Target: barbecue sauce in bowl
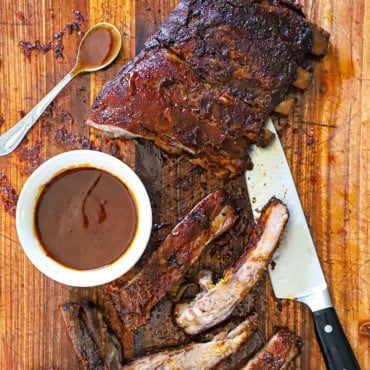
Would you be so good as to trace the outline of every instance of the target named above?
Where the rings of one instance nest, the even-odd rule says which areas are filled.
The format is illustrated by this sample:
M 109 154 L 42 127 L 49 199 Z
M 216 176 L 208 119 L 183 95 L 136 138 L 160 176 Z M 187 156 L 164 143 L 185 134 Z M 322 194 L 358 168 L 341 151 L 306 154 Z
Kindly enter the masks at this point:
M 96 168 L 79 167 L 64 171 L 51 180 L 44 188 L 40 194 L 35 212 L 35 225 L 37 236 L 47 254 L 56 261 L 68 267 L 79 270 L 89 270 L 105 266 L 112 263 L 125 253 L 134 237 L 137 225 L 137 212 L 135 202 L 129 190 L 119 179 L 107 172 Z

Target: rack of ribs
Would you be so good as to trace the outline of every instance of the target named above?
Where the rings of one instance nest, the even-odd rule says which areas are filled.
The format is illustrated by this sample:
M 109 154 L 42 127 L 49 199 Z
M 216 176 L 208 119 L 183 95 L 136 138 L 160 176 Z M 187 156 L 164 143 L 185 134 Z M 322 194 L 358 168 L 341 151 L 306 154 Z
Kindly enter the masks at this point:
M 192 265 L 199 257 L 206 245 L 233 226 L 237 218 L 234 209 L 227 199 L 223 191 L 217 191 L 210 194 L 198 203 L 180 223 L 175 227 L 158 248 L 151 256 L 142 269 L 132 280 L 122 283 L 114 282 L 107 287 L 107 291 L 112 299 L 116 310 L 125 328 L 129 329 L 144 325 L 151 310 L 180 280 Z
M 212 283 L 211 276 L 203 275 L 200 284 L 204 291 L 198 294 L 192 302 L 178 304 L 175 309 L 175 316 L 176 322 L 187 334 L 194 335 L 213 327 L 228 318 L 231 314 L 236 306 L 245 298 L 261 277 L 265 273 L 274 253 L 278 246 L 288 220 L 288 211 L 286 206 L 278 199 L 272 198 L 264 208 L 248 242 L 245 252 L 239 259 L 234 267 L 226 271 L 222 279 L 215 285 Z
M 182 0 L 158 31 L 146 43 L 143 50 L 131 61 L 123 67 L 115 77 L 104 86 L 86 117 L 87 124 L 117 136 L 149 139 L 166 152 L 175 154 L 184 151 L 190 154 L 190 162 L 211 170 L 215 175 L 226 178 L 240 173 L 251 165 L 247 152 L 250 144 L 266 145 L 274 136 L 263 128 L 265 120 L 273 110 L 287 115 L 293 108 L 294 100 L 287 95 L 292 84 L 301 89 L 307 88 L 310 82 L 312 69 L 308 59 L 312 56 L 322 56 L 326 53 L 329 35 L 306 19 L 299 5 L 286 0 Z
M 180 369 L 184 370 L 199 369 L 205 370 L 212 369 L 219 363 L 237 351 L 244 342 L 249 339 L 258 327 L 258 323 L 255 316 L 251 316 L 230 331 L 226 330 L 220 333 L 210 341 L 201 343 L 192 343 L 183 348 L 171 350 L 149 355 L 139 359 L 123 367 L 122 370 L 137 370 L 172 369 Z

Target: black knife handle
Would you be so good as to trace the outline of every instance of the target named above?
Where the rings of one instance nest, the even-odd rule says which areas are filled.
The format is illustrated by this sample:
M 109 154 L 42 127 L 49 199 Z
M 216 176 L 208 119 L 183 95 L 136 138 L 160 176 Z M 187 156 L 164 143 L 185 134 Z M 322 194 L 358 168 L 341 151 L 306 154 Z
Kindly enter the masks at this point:
M 349 343 L 342 328 L 334 308 L 331 307 L 313 312 L 313 318 L 317 336 L 322 353 L 328 370 L 360 370 L 360 368 Z

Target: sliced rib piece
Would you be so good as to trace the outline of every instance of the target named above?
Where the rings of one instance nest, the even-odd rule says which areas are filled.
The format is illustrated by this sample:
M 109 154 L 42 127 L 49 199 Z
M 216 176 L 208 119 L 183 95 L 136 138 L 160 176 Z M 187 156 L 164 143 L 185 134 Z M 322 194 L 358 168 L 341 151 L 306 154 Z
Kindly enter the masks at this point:
M 240 347 L 253 333 L 258 328 L 258 323 L 255 316 L 253 316 L 246 319 L 246 320 L 230 331 L 225 331 L 220 333 L 211 341 L 203 343 L 192 343 L 183 348 L 168 351 L 160 352 L 156 354 L 149 355 L 137 360 L 130 364 L 124 366 L 122 370 L 141 370 L 174 369 L 189 370 L 200 369 L 205 370 L 214 368 L 217 364 L 237 351 Z
M 153 141 L 164 150 L 170 153 L 189 152 L 193 163 L 208 168 L 219 176 L 235 175 L 245 170 L 248 165 L 247 147 L 251 143 L 259 143 L 264 122 L 269 114 L 284 100 L 293 81 L 301 80 L 299 67 L 306 64 L 310 54 L 325 55 L 328 43 L 328 34 L 306 20 L 299 6 L 283 0 L 260 1 L 246 0 L 231 1 L 217 0 L 182 0 L 169 17 L 146 44 L 142 52 L 122 69 L 113 80 L 109 81 L 98 96 L 86 118 L 88 124 L 118 136 L 124 135 L 129 138 L 142 137 Z M 309 84 L 297 81 L 304 88 Z
M 198 294 L 194 300 L 190 303 L 184 303 L 176 305 L 175 314 L 175 318 L 178 325 L 183 328 L 186 333 L 192 335 L 199 333 L 218 324 L 230 316 L 236 305 L 244 299 L 266 270 L 274 252 L 278 246 L 286 224 L 288 219 L 288 211 L 286 206 L 278 199 L 272 198 L 263 210 L 260 219 L 255 227 L 247 245 L 246 251 L 239 259 L 234 267 L 226 271 L 223 277 L 216 285 L 203 283 L 203 286 L 208 285 L 208 290 Z
M 121 369 L 122 363 L 122 348 L 117 338 L 108 328 L 101 313 L 96 307 L 89 303 L 85 302 L 78 303 L 65 303 L 62 307 L 63 317 L 70 337 L 74 346 L 75 351 L 80 361 L 81 369 L 90 370 L 117 370 Z
M 234 225 L 236 218 L 234 208 L 229 204 L 223 191 L 215 191 L 199 202 L 189 213 L 172 231 L 152 255 L 143 268 L 131 281 L 124 285 L 113 283 L 108 287 L 108 291 L 114 303 L 117 312 L 125 328 L 133 328 L 145 324 L 149 313 L 153 306 L 173 288 L 198 258 L 206 245 Z
M 287 369 L 291 361 L 299 354 L 302 343 L 300 338 L 294 333 L 285 328 L 280 328 L 263 347 L 241 370 L 280 370 Z

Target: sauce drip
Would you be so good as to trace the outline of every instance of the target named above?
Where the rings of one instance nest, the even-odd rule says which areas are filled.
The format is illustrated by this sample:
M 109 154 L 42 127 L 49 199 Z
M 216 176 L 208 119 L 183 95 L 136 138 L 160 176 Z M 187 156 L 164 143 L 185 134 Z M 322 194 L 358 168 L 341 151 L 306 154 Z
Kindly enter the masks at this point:
M 137 215 L 135 203 L 131 196 L 130 192 L 122 182 L 107 172 L 92 168 L 78 168 L 65 171 L 49 182 L 41 194 L 36 208 L 35 217 L 36 232 L 41 243 L 49 256 L 65 266 L 80 270 L 86 270 L 101 267 L 112 263 L 126 251 L 130 244 L 135 233 L 137 222 Z
M 106 28 L 102 27 L 98 27 L 90 32 L 85 39 L 81 45 L 79 53 L 79 63 L 81 67 L 98 67 L 106 62 L 113 48 L 114 40 L 110 31 Z

